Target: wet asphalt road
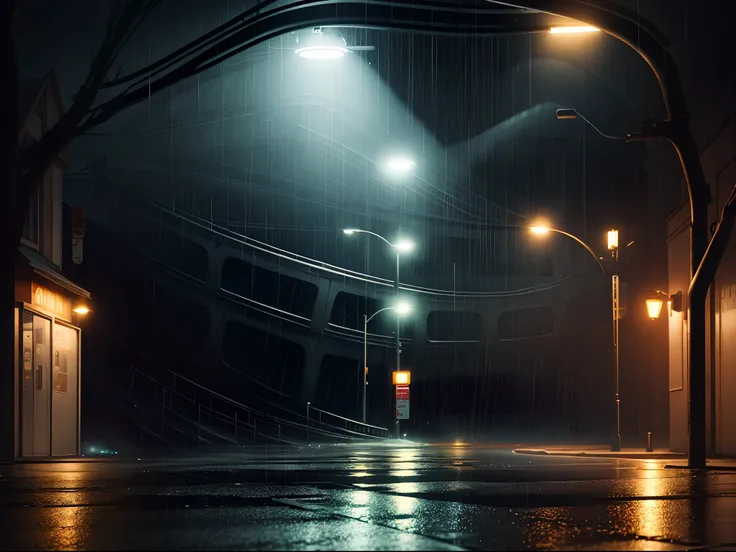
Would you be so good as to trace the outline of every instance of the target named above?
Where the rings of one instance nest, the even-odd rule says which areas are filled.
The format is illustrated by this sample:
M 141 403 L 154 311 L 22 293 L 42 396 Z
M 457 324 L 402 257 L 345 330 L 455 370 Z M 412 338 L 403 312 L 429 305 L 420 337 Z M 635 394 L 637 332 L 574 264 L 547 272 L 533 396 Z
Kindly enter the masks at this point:
M 314 446 L 298 450 L 250 449 L 182 455 L 176 459 L 135 459 L 131 461 L 46 463 L 0 466 L 1 549 L 243 549 L 288 550 L 430 550 L 594 549 L 683 550 L 710 545 L 710 549 L 735 550 L 736 534 L 736 472 L 694 472 L 664 468 L 666 461 L 559 457 L 521 456 L 504 447 L 383 444 L 368 445 Z

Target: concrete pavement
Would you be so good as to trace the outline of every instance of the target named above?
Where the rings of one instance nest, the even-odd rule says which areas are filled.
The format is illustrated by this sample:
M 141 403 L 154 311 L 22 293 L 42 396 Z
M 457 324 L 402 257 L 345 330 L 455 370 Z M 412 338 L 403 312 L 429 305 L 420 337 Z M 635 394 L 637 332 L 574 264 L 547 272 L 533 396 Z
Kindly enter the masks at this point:
M 0 466 L 1 549 L 81 548 L 108 549 L 412 550 L 523 549 L 591 550 L 596 549 L 680 550 L 736 543 L 736 473 L 724 472 L 695 473 L 682 469 L 664 469 L 664 460 L 517 455 L 507 446 L 451 446 L 388 442 L 377 444 L 315 446 L 281 451 L 270 448 L 225 450 L 151 459 L 99 462 L 44 463 Z

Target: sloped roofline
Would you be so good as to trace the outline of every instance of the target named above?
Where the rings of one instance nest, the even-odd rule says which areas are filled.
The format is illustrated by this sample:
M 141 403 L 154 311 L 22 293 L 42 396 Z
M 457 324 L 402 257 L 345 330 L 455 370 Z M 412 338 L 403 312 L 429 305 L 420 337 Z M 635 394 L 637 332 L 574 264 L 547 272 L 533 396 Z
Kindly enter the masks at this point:
M 25 135 L 27 123 L 30 116 L 37 108 L 39 102 L 45 91 L 50 91 L 57 106 L 58 112 L 61 118 L 65 112 L 58 79 L 54 71 L 50 69 L 43 78 L 41 86 L 36 90 L 35 95 L 26 113 L 21 115 L 24 117 L 19 129 L 19 140 Z M 69 147 L 67 144 L 57 156 L 64 166 L 69 167 Z

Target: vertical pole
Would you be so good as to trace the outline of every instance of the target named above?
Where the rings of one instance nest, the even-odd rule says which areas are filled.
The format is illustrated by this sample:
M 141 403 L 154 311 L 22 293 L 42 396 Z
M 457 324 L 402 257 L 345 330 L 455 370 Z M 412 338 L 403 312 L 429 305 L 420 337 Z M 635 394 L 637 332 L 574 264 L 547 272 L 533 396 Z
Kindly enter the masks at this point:
M 307 427 L 305 437 L 307 444 L 309 444 L 309 427 L 310 403 L 311 402 L 307 401 L 306 412 L 306 425 Z
M 615 274 L 612 277 L 612 305 L 613 327 L 613 343 L 615 376 L 615 400 L 616 432 L 612 446 L 612 451 L 617 452 L 621 450 L 620 406 L 620 390 L 619 385 L 620 381 L 619 362 L 619 309 L 620 287 L 619 276 Z
M 401 352 L 400 333 L 400 317 L 397 313 L 396 320 L 395 340 L 396 352 L 396 371 L 401 370 L 401 360 L 400 356 Z M 399 298 L 400 258 L 400 254 L 396 253 L 396 274 L 394 286 L 395 288 L 395 298 L 397 302 Z M 396 426 L 397 438 L 400 438 L 401 433 L 400 430 L 400 422 L 397 417 L 396 422 Z M 396 409 L 394 407 L 395 415 L 399 415 Z
M 367 363 L 367 330 L 368 318 L 366 313 L 364 316 L 364 339 L 363 362 L 362 395 L 362 421 L 365 425 L 367 417 L 366 415 L 367 393 L 367 374 L 368 370 Z
M 689 310 L 688 315 L 689 343 L 688 410 L 689 433 L 688 444 L 688 467 L 692 469 L 705 469 L 707 464 L 706 399 L 706 305 L 708 289 L 713 281 L 713 276 L 704 274 L 700 277 L 709 285 L 693 285 L 693 281 L 709 243 L 708 216 L 709 188 L 702 175 L 702 168 L 696 166 L 699 162 L 696 149 L 692 140 L 692 135 L 688 135 L 687 153 L 679 148 L 681 159 L 689 185 L 691 197 L 691 283 L 689 291 Z M 688 172 L 688 166 L 694 170 Z

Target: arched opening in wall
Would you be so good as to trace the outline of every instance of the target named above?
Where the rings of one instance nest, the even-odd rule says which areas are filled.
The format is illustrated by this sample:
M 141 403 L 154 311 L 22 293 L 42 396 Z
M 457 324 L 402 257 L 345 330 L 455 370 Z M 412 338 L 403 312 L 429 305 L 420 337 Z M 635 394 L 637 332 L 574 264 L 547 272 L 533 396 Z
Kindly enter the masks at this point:
M 354 420 L 360 420 L 362 415 L 362 397 L 361 360 L 329 355 L 325 355 L 321 363 L 317 389 L 313 404 L 317 407 Z M 373 375 L 369 369 L 369 375 Z
M 412 413 L 416 420 L 415 429 L 436 437 L 441 435 L 445 438 L 461 438 L 476 435 L 492 436 L 495 428 L 514 425 L 508 418 L 518 410 L 515 387 L 509 387 L 510 367 L 499 355 L 484 344 L 465 344 L 455 346 L 431 345 L 427 359 L 414 373 L 412 384 Z
M 156 248 L 156 256 L 157 260 L 201 281 L 206 281 L 208 276 L 208 257 L 207 250 L 202 246 L 184 237 L 182 233 L 172 231 L 162 226 L 155 237 L 149 243 Z
M 286 395 L 293 398 L 298 396 L 303 380 L 305 352 L 302 346 L 293 342 L 234 321 L 229 321 L 224 332 L 222 348 L 222 359 L 234 368 L 260 384 L 263 391 L 273 390 L 279 395 Z
M 542 337 L 554 333 L 554 320 L 553 311 L 550 306 L 540 306 L 503 312 L 499 317 L 498 322 L 498 335 L 500 340 L 524 339 L 538 337 Z
M 427 318 L 427 334 L 430 342 L 473 342 L 481 340 L 482 332 L 482 317 L 479 313 L 472 311 L 462 311 L 436 310 L 430 312 Z
M 204 359 L 208 346 L 210 323 L 210 313 L 208 307 L 168 288 L 161 284 L 156 284 L 155 291 L 155 298 L 153 311 L 149 311 L 152 328 L 157 347 L 164 354 L 173 352 L 177 358 L 200 360 Z M 167 363 L 172 370 L 176 370 L 176 362 Z
M 382 301 L 371 297 L 363 296 L 341 291 L 337 293 L 336 297 L 333 304 L 329 322 L 334 325 L 361 331 L 362 332 L 364 328 L 364 315 L 371 316 L 386 306 Z M 386 330 L 386 326 L 383 319 L 384 313 L 375 317 L 368 323 L 368 332 L 374 334 L 379 334 Z
M 230 257 L 223 264 L 220 284 L 222 289 L 252 300 L 307 319 L 312 317 L 318 291 L 318 286 L 313 283 L 266 269 L 236 258 Z

